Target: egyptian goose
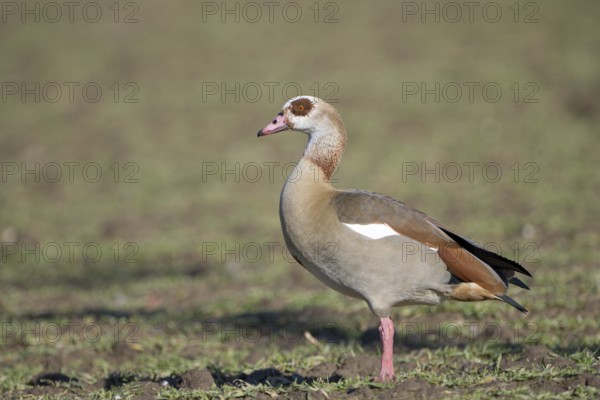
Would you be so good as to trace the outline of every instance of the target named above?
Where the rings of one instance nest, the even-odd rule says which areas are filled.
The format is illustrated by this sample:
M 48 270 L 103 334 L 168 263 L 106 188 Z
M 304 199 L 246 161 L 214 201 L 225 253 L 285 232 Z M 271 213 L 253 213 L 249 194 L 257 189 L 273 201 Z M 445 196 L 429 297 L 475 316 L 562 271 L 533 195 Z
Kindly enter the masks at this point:
M 288 101 L 272 122 L 258 132 L 259 137 L 287 130 L 296 130 L 310 135 L 303 155 L 284 185 L 280 199 L 280 218 L 284 237 L 290 252 L 301 265 L 330 287 L 346 295 L 365 300 L 374 314 L 380 318 L 379 330 L 383 351 L 379 380 L 388 382 L 394 378 L 393 357 L 393 343 L 394 327 L 390 317 L 391 307 L 413 304 L 435 305 L 446 299 L 465 301 L 502 300 L 525 314 L 526 309 L 506 295 L 509 282 L 528 290 L 528 286 L 515 276 L 515 271 L 530 276 L 527 270 L 517 263 L 480 247 L 476 243 L 453 232 L 425 214 L 387 196 L 367 191 L 334 189 L 329 181 L 339 163 L 345 147 L 346 133 L 341 117 L 333 106 L 318 98 L 300 95 Z

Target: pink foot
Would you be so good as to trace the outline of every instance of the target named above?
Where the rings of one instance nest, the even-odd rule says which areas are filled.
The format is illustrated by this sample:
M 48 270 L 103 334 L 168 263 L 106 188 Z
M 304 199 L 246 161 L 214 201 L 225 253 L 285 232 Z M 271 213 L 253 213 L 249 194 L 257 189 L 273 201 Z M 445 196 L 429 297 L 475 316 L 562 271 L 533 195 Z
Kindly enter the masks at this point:
M 381 324 L 379 328 L 383 352 L 379 380 L 383 382 L 391 382 L 394 378 L 393 355 L 393 345 L 394 327 L 393 323 L 389 317 L 380 318 Z

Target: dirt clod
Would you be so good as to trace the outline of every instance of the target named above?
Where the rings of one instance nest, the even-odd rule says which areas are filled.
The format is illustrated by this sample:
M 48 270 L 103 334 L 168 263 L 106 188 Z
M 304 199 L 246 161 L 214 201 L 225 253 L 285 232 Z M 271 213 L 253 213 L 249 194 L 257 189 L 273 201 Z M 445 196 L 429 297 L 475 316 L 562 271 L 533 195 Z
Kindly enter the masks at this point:
M 600 388 L 600 376 L 591 374 L 592 373 L 585 373 L 581 375 L 584 379 L 585 383 L 586 386 L 590 386 Z
M 557 354 L 553 352 L 545 346 L 537 345 L 538 346 L 533 346 L 526 349 L 523 354 L 523 359 L 538 363 L 544 366 L 553 366 L 557 368 L 562 368 L 573 365 L 574 362 Z
M 307 371 L 306 375 L 307 377 L 324 379 L 328 379 L 332 377 L 337 369 L 337 367 L 334 363 L 328 362 L 324 362 L 320 364 Z
M 426 390 L 431 387 L 430 383 L 424 380 L 415 378 L 410 378 L 398 383 L 397 388 L 402 388 L 407 391 L 412 392 L 418 392 Z
M 179 386 L 180 389 L 187 389 L 194 390 L 198 389 L 203 390 L 208 390 L 214 385 L 214 380 L 210 372 L 206 368 L 202 369 L 195 368 L 187 371 L 181 375 L 181 382 Z
M 155 382 L 147 382 L 143 384 L 142 383 L 141 389 L 142 387 L 142 392 L 140 393 L 138 398 L 141 400 L 151 400 L 156 398 L 157 394 L 160 390 L 161 389 L 161 385 L 159 383 Z
M 367 355 L 360 355 L 362 356 L 350 357 L 345 359 L 341 367 L 336 372 L 337 375 L 344 378 L 353 378 L 357 377 L 373 376 L 378 373 L 380 366 L 380 362 L 379 357 Z

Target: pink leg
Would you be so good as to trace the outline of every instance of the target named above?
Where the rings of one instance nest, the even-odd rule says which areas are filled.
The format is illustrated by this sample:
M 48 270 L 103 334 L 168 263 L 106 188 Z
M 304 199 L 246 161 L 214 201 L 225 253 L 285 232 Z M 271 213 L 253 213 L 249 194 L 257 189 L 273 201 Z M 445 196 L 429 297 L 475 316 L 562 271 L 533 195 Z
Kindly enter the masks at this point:
M 379 380 L 383 382 L 388 382 L 394 379 L 393 354 L 393 345 L 394 327 L 393 323 L 389 317 L 380 318 L 381 324 L 379 328 L 383 352 Z

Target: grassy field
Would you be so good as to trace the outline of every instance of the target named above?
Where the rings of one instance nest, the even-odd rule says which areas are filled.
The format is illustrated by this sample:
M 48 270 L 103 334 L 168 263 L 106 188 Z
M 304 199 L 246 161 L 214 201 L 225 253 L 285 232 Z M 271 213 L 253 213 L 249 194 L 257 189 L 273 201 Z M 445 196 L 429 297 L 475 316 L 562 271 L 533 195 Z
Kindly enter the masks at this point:
M 600 394 L 600 286 L 598 217 L 600 213 L 600 32 L 597 28 L 598 1 L 478 2 L 471 13 L 462 3 L 428 2 L 429 14 L 421 2 L 337 2 L 257 3 L 176 2 L 81 2 L 72 9 L 47 3 L 4 2 L 0 18 L 0 168 L 0 398 L 314 398 L 597 398 Z M 511 295 L 531 311 L 526 317 L 501 303 L 446 303 L 435 308 L 409 307 L 394 310 L 392 317 L 396 325 L 395 361 L 399 381 L 385 386 L 376 382 L 380 350 L 376 318 L 363 302 L 332 292 L 292 260 L 283 245 L 278 216 L 279 193 L 290 165 L 298 160 L 307 138 L 294 131 L 258 140 L 255 132 L 269 122 L 287 98 L 300 93 L 323 96 L 339 109 L 349 133 L 347 152 L 335 177 L 337 187 L 367 189 L 389 194 L 431 215 L 448 226 L 520 262 L 534 273 L 530 292 L 514 288 Z

